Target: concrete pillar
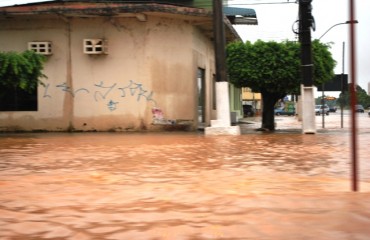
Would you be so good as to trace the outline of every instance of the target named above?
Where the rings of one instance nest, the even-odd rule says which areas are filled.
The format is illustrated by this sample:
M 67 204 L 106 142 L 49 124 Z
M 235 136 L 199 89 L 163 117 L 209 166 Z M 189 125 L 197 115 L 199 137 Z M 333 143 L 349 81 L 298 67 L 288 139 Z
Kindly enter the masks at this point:
M 308 134 L 315 134 L 316 132 L 316 124 L 315 120 L 316 120 L 314 109 L 315 105 L 314 92 L 314 88 L 316 87 L 310 86 L 311 87 L 306 87 L 303 85 L 301 85 L 302 107 L 302 129 L 303 133 Z
M 240 135 L 240 126 L 231 126 L 230 114 L 229 91 L 229 83 L 225 81 L 221 82 L 216 82 L 216 98 L 217 116 L 217 120 L 211 120 L 211 126 L 205 128 L 205 135 Z
M 224 126 L 230 126 L 231 122 L 230 121 L 230 117 L 229 92 L 229 86 L 228 82 L 223 81 L 225 82 L 217 82 L 216 85 L 216 92 L 217 120 Z

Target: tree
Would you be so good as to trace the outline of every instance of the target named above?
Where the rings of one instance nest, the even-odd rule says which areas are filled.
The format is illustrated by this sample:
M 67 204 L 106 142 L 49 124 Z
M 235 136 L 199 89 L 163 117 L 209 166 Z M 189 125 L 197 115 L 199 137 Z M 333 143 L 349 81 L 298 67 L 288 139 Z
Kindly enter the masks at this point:
M 274 107 L 277 101 L 283 98 L 288 94 L 298 94 L 300 90 L 301 79 L 300 56 L 300 47 L 299 43 L 286 41 L 280 43 L 272 41 L 266 42 L 259 40 L 254 43 L 247 41 L 246 43 L 238 42 L 233 42 L 227 46 L 227 62 L 229 78 L 230 82 L 239 87 L 250 87 L 252 91 L 261 93 L 263 102 L 262 123 L 261 129 L 274 130 Z M 329 51 L 329 45 L 323 44 L 316 40 L 312 43 L 314 67 L 314 84 L 317 85 L 327 81 L 331 80 L 334 75 L 333 71 L 335 63 Z
M 362 105 L 366 108 L 370 107 L 370 97 L 367 93 L 366 90 L 362 89 L 359 85 L 357 85 L 356 90 L 357 99 L 357 103 Z
M 358 85 L 356 87 L 356 93 L 357 103 L 364 106 L 366 108 L 370 107 L 370 96 L 366 93 L 367 92 Z M 350 92 L 348 91 L 343 91 L 345 92 L 341 93 L 338 99 L 338 103 L 343 104 L 343 107 L 349 107 L 350 105 Z
M 26 91 L 31 91 L 37 88 L 38 84 L 43 84 L 40 78 L 46 77 L 42 72 L 43 67 L 43 63 L 46 61 L 45 56 L 38 54 L 33 51 L 26 51 L 22 53 L 12 52 L 0 52 L 0 86 L 3 86 L 2 89 L 9 87 L 14 87 L 19 88 Z

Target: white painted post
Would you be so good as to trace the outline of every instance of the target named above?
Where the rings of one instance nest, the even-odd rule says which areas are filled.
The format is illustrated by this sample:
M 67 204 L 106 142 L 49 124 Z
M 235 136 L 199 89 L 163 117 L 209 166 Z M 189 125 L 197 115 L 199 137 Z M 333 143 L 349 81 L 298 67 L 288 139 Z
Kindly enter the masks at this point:
M 221 82 L 216 82 L 216 98 L 217 116 L 217 120 L 211 120 L 211 126 L 205 128 L 205 135 L 240 135 L 240 126 L 231 126 L 230 113 L 229 90 L 229 83 L 225 81 Z
M 230 116 L 229 95 L 229 86 L 228 82 L 217 82 L 216 85 L 216 94 L 217 118 L 219 122 L 220 122 L 222 126 L 230 126 Z
M 316 121 L 314 109 L 315 105 L 314 94 L 314 88 L 316 88 L 312 86 L 308 87 L 305 87 L 302 83 L 301 87 L 302 105 L 302 129 L 303 133 L 308 134 L 315 134 L 316 132 L 316 124 L 315 119 Z

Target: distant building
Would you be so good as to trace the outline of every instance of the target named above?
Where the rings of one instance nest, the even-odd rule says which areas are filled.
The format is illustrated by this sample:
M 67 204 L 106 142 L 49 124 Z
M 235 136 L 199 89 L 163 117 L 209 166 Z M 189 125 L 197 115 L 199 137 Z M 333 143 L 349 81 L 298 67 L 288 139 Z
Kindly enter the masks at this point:
M 242 88 L 242 101 L 243 105 L 250 105 L 255 109 L 257 114 L 261 113 L 262 105 L 262 100 L 261 93 L 257 93 L 253 92 L 250 88 Z

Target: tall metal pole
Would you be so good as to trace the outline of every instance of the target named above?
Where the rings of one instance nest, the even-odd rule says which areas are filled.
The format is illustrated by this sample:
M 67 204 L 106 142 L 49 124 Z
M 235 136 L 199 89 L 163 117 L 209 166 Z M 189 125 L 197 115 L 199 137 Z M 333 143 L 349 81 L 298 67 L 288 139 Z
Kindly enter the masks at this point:
M 345 43 L 343 40 L 342 51 L 342 67 L 341 84 L 341 88 L 342 98 L 344 94 L 344 74 L 345 68 L 344 70 L 345 64 L 344 66 L 345 62 L 344 60 L 345 58 Z M 342 100 L 340 104 L 341 112 L 341 128 L 343 128 L 343 111 L 344 105 Z
M 343 41 L 342 64 L 342 68 L 341 85 L 341 89 L 342 97 L 345 90 L 345 89 L 343 88 L 347 86 L 344 86 L 344 48 L 345 44 Z M 356 24 L 359 22 L 356 20 L 351 19 L 350 21 L 342 22 L 344 23 L 339 23 L 335 24 L 328 29 L 325 33 L 318 38 L 319 40 L 333 28 L 339 25 L 348 24 Z M 343 127 L 343 103 L 342 101 L 340 105 L 340 110 L 341 122 L 340 125 L 342 129 Z M 324 117 L 323 119 L 323 129 L 324 127 Z M 324 89 L 324 84 L 323 87 L 322 89 Z
M 358 174 L 357 151 L 357 121 L 356 117 L 355 106 L 357 101 L 356 96 L 356 92 L 355 90 L 357 85 L 356 82 L 356 60 L 355 31 L 355 27 L 354 23 L 355 15 L 355 0 L 349 0 L 350 8 L 350 18 L 351 22 L 350 27 L 350 55 L 351 65 L 350 63 L 351 69 L 351 76 L 352 80 L 350 85 L 351 99 L 351 120 L 352 132 L 351 139 L 352 173 L 352 191 L 358 191 Z
M 322 97 L 321 101 L 322 105 L 322 111 L 320 108 L 320 111 L 322 115 L 322 128 L 325 128 L 325 113 L 326 115 L 325 108 L 325 99 L 324 95 L 325 97 L 324 89 L 325 85 L 323 82 L 322 87 Z
M 347 21 L 342 23 L 338 23 L 332 26 L 323 34 L 318 38 L 319 40 L 323 37 L 333 28 L 339 25 L 355 23 L 357 24 L 359 22 L 356 20 L 350 20 L 352 21 Z M 342 94 L 343 92 L 343 84 L 344 66 L 344 41 L 343 44 L 343 69 L 341 78 L 342 90 Z M 343 128 L 343 105 L 341 102 L 341 128 Z M 322 118 L 322 128 L 325 128 L 325 117 L 323 113 Z M 322 87 L 322 97 L 324 97 L 324 86 L 325 84 L 323 82 Z M 322 98 L 322 105 L 324 106 L 325 101 Z
M 343 97 L 344 89 L 344 60 L 345 42 L 343 42 L 343 46 L 342 61 L 342 68 L 341 85 L 341 91 Z M 356 24 L 359 22 L 356 20 L 350 19 L 352 20 L 341 23 L 338 23 L 332 26 L 323 34 L 318 38 L 319 40 L 325 35 L 333 28 L 339 25 L 348 24 Z M 343 103 L 342 101 L 340 108 L 341 106 L 341 128 L 343 128 Z M 324 116 L 323 118 L 323 129 L 324 127 Z M 323 91 L 324 91 L 324 83 L 322 86 Z M 323 93 L 321 94 L 324 95 Z

